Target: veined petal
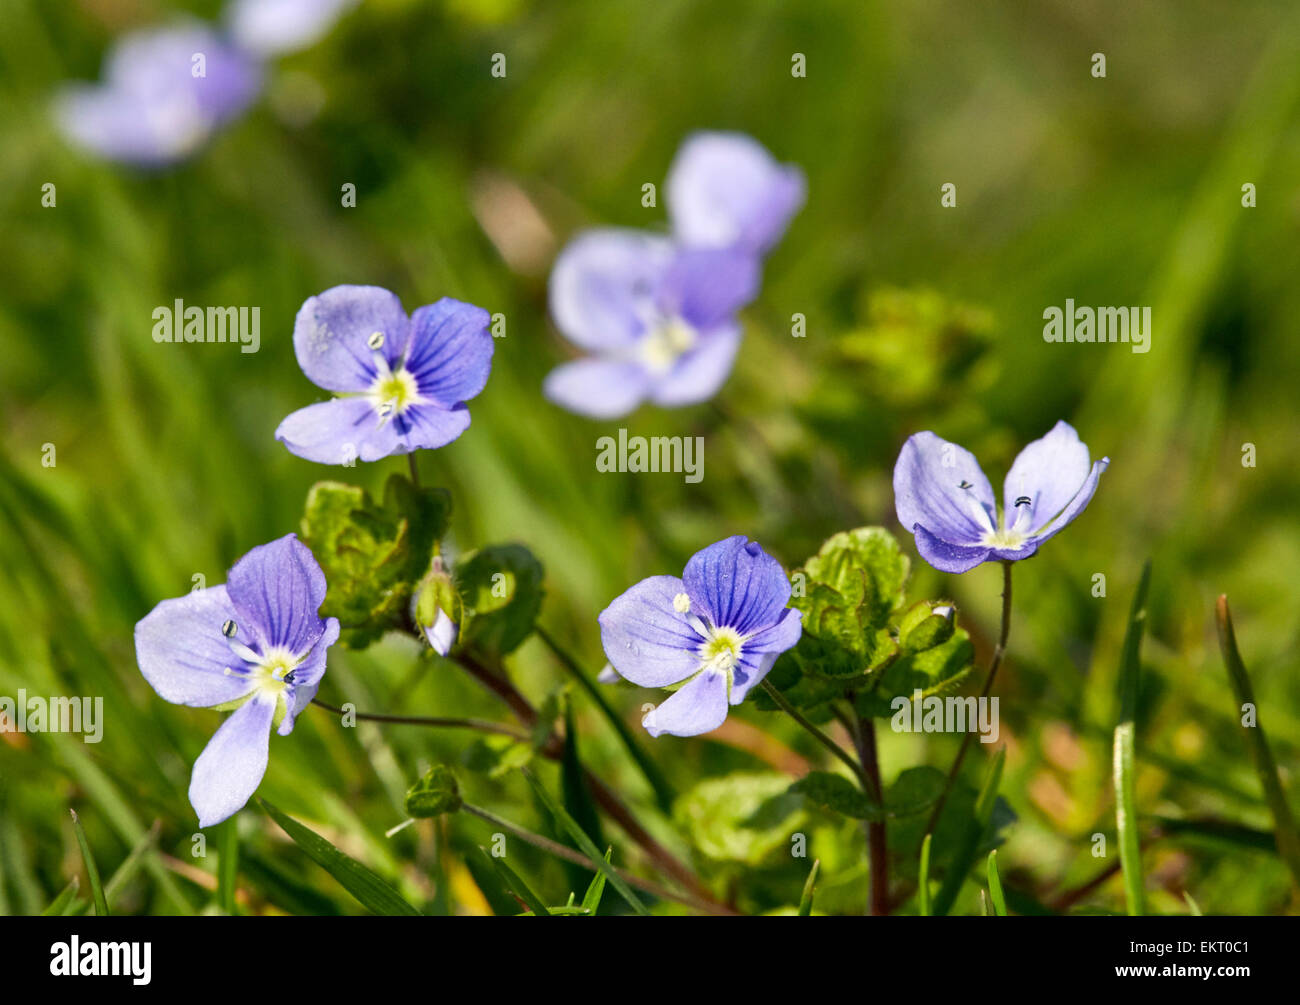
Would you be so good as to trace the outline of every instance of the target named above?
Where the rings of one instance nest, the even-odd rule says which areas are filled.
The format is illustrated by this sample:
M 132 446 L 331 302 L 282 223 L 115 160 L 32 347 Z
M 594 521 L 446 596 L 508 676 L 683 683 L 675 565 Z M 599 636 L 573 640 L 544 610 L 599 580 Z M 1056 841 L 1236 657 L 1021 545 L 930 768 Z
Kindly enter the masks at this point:
M 471 424 L 469 409 L 462 403 L 450 408 L 444 408 L 434 405 L 414 405 L 407 408 L 390 422 L 396 442 L 383 456 L 408 453 L 418 449 L 433 449 L 446 445 L 459 437 Z M 371 440 L 372 445 L 379 442 L 377 437 Z
M 301 307 L 295 320 L 294 347 L 299 364 L 305 375 L 318 386 L 330 391 L 355 392 L 368 390 L 379 372 L 369 342 L 375 331 L 385 336 L 378 352 L 391 367 L 404 354 L 408 337 L 408 321 L 399 299 L 390 291 L 374 286 L 340 285 L 309 298 Z
M 941 539 L 930 533 L 923 525 L 917 524 L 913 529 L 918 552 L 925 561 L 940 571 L 951 573 L 962 573 L 991 558 L 992 550 L 988 547 L 977 545 L 971 546 L 952 543 Z
M 574 413 L 598 419 L 616 418 L 631 413 L 645 398 L 650 388 L 650 377 L 643 366 L 627 361 L 593 357 L 562 364 L 548 374 L 543 384 L 543 393 L 552 402 Z
M 636 230 L 600 229 L 580 234 L 559 253 L 549 279 L 550 310 L 556 326 L 567 339 L 583 349 L 606 352 L 629 347 L 644 330 L 646 319 L 654 314 L 661 284 L 676 255 L 672 242 L 664 237 Z
M 682 687 L 644 717 L 642 723 L 652 737 L 657 737 L 665 733 L 676 736 L 695 736 L 718 728 L 726 719 L 728 703 L 726 673 L 714 670 L 709 670 L 700 674 Z
M 680 148 L 670 168 L 665 187 L 668 209 L 675 236 L 685 244 L 703 247 L 738 247 L 761 255 L 779 240 L 795 212 L 802 206 L 806 196 L 806 182 L 799 168 L 778 163 L 760 143 L 745 134 L 724 132 L 698 132 L 687 138 Z
M 327 590 L 325 575 L 309 549 L 292 533 L 270 543 L 253 548 L 231 568 L 227 583 L 230 599 L 237 612 L 236 621 L 266 647 L 282 647 L 295 655 L 304 653 L 320 640 L 327 626 L 317 614 Z
M 765 678 L 779 656 L 779 652 L 755 652 L 751 653 L 747 650 L 733 670 L 733 681 L 730 693 L 730 705 L 739 705 L 744 701 L 748 693 Z
M 332 399 L 307 406 L 292 413 L 283 420 L 275 432 L 275 439 L 283 443 L 289 451 L 297 456 L 320 463 L 342 465 L 360 460 L 373 461 L 388 455 L 388 450 L 395 438 L 391 431 L 380 430 L 380 419 L 371 401 L 362 397 Z
M 1089 476 L 1091 467 L 1089 451 L 1072 426 L 1059 420 L 1050 432 L 1041 438 L 1030 443 L 1019 453 L 1004 481 L 1004 525 L 1019 525 L 1025 533 L 1033 533 L 1044 527 L 1073 499 Z M 1027 524 L 1019 522 L 1017 500 L 1027 498 L 1032 512 Z
M 748 636 L 744 641 L 743 648 L 744 653 L 779 654 L 793 647 L 798 641 L 802 633 L 802 612 L 793 608 L 785 608 L 774 622 Z
M 683 580 L 694 609 L 702 608 L 715 625 L 733 628 L 743 635 L 757 631 L 778 621 L 790 598 L 791 585 L 779 563 L 754 542 L 739 535 L 716 542 L 689 558 L 683 574 Z
M 1048 540 L 1070 523 L 1085 509 L 1091 500 L 1098 486 L 1100 477 L 1109 465 L 1109 458 L 1102 458 L 1094 463 L 1086 480 L 1074 496 L 1066 505 L 1063 511 L 1044 529 L 1035 535 L 1032 540 L 1037 543 Z
M 973 547 L 981 544 L 984 534 L 995 529 L 996 508 L 992 488 L 972 453 L 927 431 L 912 435 L 904 444 L 896 464 L 893 478 L 897 516 L 901 524 L 909 530 L 920 523 L 935 537 L 952 544 Z
M 703 638 L 690 624 L 687 612 L 679 612 L 674 605 L 674 598 L 687 592 L 682 580 L 672 576 L 661 575 L 647 578 L 617 597 L 599 616 L 602 644 L 608 659 L 619 675 L 643 687 L 662 687 L 684 680 L 699 669 L 701 662 L 698 650 Z
M 293 670 L 294 680 L 291 691 L 292 701 L 287 704 L 287 710 L 279 725 L 277 732 L 284 737 L 292 731 L 298 714 L 309 705 L 316 694 L 326 669 L 326 652 L 337 641 L 340 633 L 340 624 L 337 618 L 331 617 L 325 620 L 325 629 L 320 639 L 316 642 L 307 658 Z
M 707 401 L 719 391 L 731 373 L 741 340 L 740 325 L 731 324 L 722 326 L 703 334 L 698 345 L 680 356 L 668 373 L 654 380 L 649 396 L 654 403 L 663 407 L 676 407 Z
M 491 315 L 482 308 L 445 297 L 433 304 L 419 308 L 413 313 L 410 323 L 410 344 L 405 365 L 415 378 L 421 394 L 448 408 L 472 398 L 482 391 L 488 379 L 495 342 L 488 330 Z
M 697 329 L 707 329 L 731 321 L 736 312 L 754 299 L 760 290 L 761 270 L 758 258 L 750 253 L 723 249 L 684 249 L 678 253 L 664 277 L 659 297 L 660 311 L 670 316 L 678 316 Z
M 231 816 L 245 805 L 260 783 L 267 767 L 270 730 L 276 706 L 275 698 L 258 694 L 229 716 L 214 735 L 195 762 L 189 790 L 189 800 L 198 814 L 201 828 L 217 824 Z
M 188 706 L 211 707 L 241 699 L 253 689 L 245 677 L 225 674 L 226 668 L 243 665 L 232 652 L 222 630 L 225 621 L 238 619 L 225 585 L 195 591 L 182 597 L 162 601 L 136 625 L 134 633 L 138 665 L 145 679 L 164 700 Z

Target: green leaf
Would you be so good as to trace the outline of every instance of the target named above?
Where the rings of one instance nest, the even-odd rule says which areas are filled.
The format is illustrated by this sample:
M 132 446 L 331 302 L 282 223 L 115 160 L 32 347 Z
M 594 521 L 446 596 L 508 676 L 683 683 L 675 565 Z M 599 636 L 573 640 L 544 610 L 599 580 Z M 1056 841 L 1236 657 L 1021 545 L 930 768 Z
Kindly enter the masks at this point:
M 547 809 L 565 829 L 596 868 L 603 873 L 633 910 L 642 915 L 649 916 L 649 912 L 624 879 L 601 854 L 582 828 L 540 783 L 528 769 L 523 769 L 523 774 Z
M 461 764 L 469 770 L 486 775 L 494 779 L 502 777 L 528 764 L 535 754 L 533 744 L 498 735 L 478 738 L 461 753 Z
M 788 792 L 802 796 L 814 805 L 857 819 L 877 821 L 884 818 L 884 811 L 880 804 L 861 791 L 853 782 L 841 775 L 824 771 L 812 771 L 788 787 Z
M 887 815 L 892 818 L 901 818 L 913 816 L 929 811 L 939 799 L 947 784 L 946 775 L 938 769 L 930 766 L 918 766 L 902 771 L 885 794 L 885 806 Z
M 514 895 L 527 906 L 534 916 L 550 916 L 550 912 L 544 902 L 518 874 L 505 863 L 503 859 L 492 856 L 480 846 L 479 851 L 506 886 L 513 891 Z
M 331 481 L 319 482 L 309 490 L 300 535 L 320 564 L 330 585 L 320 615 L 338 617 L 343 627 L 343 641 L 353 647 L 364 647 L 385 631 L 405 625 L 413 588 L 430 566 L 434 547 L 447 530 L 451 498 L 443 489 L 415 489 L 405 477 L 395 474 L 387 482 L 382 503 L 376 503 L 367 491 L 355 486 Z
M 394 888 L 368 868 L 347 855 L 316 833 L 263 799 L 258 799 L 260 805 L 297 845 L 314 861 L 333 877 L 367 909 L 378 915 L 397 916 L 421 916 L 420 912 L 403 898 Z
M 74 876 L 71 880 L 47 907 L 42 912 L 42 916 L 62 916 L 66 915 L 71 904 L 79 890 L 80 884 L 79 878 Z
M 965 882 L 978 854 L 980 840 L 992 822 L 1006 755 L 1006 748 L 1001 746 L 994 756 L 976 801 L 972 816 L 966 820 L 958 847 L 933 905 L 934 914 L 941 917 L 947 914 Z
M 544 574 L 542 566 L 527 548 L 516 544 L 487 547 L 464 557 L 456 565 L 455 580 L 464 608 L 465 623 L 461 627 L 459 645 L 472 649 L 492 663 L 517 648 L 532 631 L 542 603 Z
M 811 916 L 813 902 L 816 882 L 820 867 L 820 860 L 815 858 L 804 885 L 798 910 L 798 916 Z
M 408 791 L 404 800 L 404 807 L 408 816 L 415 818 L 435 817 L 459 811 L 462 803 L 457 781 L 451 769 L 444 765 L 434 765 Z
M 1007 916 L 1007 909 L 996 861 L 997 853 L 996 849 L 989 853 L 987 861 L 988 891 L 993 910 L 993 914 L 997 916 Z
M 1135 723 L 1140 683 L 1140 645 L 1146 618 L 1145 607 L 1152 565 L 1149 560 L 1145 563 L 1133 603 L 1122 650 L 1119 676 L 1120 700 L 1120 715 L 1114 734 L 1113 763 L 1118 839 L 1129 916 L 1139 916 L 1145 913 L 1143 878 L 1136 806 L 1136 787 L 1134 761 Z
M 106 899 L 98 870 L 76 811 L 70 809 L 76 837 L 87 873 L 96 915 L 103 917 L 108 916 L 109 912 Z
M 788 860 L 789 839 L 808 819 L 803 796 L 789 793 L 790 783 L 786 775 L 773 772 L 737 772 L 725 776 L 703 780 L 680 797 L 674 809 L 674 820 L 699 852 L 710 860 L 758 866 L 783 856 Z

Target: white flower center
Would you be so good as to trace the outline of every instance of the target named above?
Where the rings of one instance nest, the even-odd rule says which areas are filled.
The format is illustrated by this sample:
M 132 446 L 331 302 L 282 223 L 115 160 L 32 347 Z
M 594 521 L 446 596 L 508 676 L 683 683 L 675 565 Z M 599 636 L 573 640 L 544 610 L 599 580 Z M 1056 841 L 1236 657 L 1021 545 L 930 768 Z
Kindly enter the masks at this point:
M 694 328 L 678 317 L 664 318 L 650 326 L 637 343 L 637 351 L 640 359 L 648 368 L 657 373 L 662 373 L 671 369 L 681 355 L 693 348 L 698 340 L 698 333 Z
M 366 393 L 381 420 L 386 420 L 402 412 L 422 400 L 415 377 L 403 367 L 395 371 L 381 371 Z
M 702 670 L 716 670 L 726 673 L 728 677 L 728 687 L 730 688 L 732 671 L 742 655 L 744 639 L 735 629 L 726 627 L 712 627 L 697 651 L 702 661 Z

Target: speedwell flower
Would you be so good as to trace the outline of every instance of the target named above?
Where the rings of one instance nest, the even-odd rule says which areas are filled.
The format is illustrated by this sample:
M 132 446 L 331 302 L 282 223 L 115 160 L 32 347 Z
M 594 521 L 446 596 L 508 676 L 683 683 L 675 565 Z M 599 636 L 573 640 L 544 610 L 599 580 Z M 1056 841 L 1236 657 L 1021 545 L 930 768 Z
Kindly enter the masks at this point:
M 763 680 L 779 654 L 794 646 L 801 634 L 801 612 L 787 607 L 792 587 L 778 562 L 743 536 L 731 536 L 696 553 L 687 563 L 682 578 L 664 575 L 649 577 L 616 598 L 599 616 L 603 647 L 613 668 L 624 678 L 643 687 L 665 687 L 681 683 L 679 689 L 642 720 L 651 735 L 692 736 L 711 731 L 725 722 L 728 704 L 739 705 L 753 687 Z
M 325 576 L 308 548 L 292 534 L 251 550 L 231 568 L 227 583 L 163 601 L 135 626 L 137 661 L 146 680 L 167 702 L 235 711 L 218 730 L 194 764 L 189 795 L 203 828 L 223 821 L 244 806 L 261 781 L 267 767 L 270 730 L 274 727 L 282 737 L 291 733 L 297 715 L 313 700 L 326 667 L 326 650 L 338 639 L 340 627 L 337 618 L 320 619 L 317 612 L 326 594 Z
M 129 33 L 116 42 L 106 58 L 102 83 L 71 85 L 57 98 L 54 109 L 56 124 L 71 141 L 105 158 L 151 167 L 169 164 L 190 155 L 221 126 L 243 112 L 255 99 L 261 87 L 262 71 L 258 61 L 200 22 L 188 22 Z
M 224 17 L 231 35 L 241 48 L 262 58 L 282 55 L 309 47 L 321 39 L 333 26 L 337 19 L 357 4 L 360 0 L 233 0 L 226 8 Z
M 294 333 L 295 354 L 305 375 L 321 388 L 338 393 L 339 397 L 295 411 L 282 422 L 274 435 L 294 454 L 320 463 L 346 464 L 356 459 L 371 461 L 420 449 L 441 447 L 457 438 L 471 424 L 466 402 L 484 389 L 490 370 L 494 338 L 488 333 L 489 314 L 484 309 L 449 298 L 419 308 L 408 318 L 395 294 L 379 287 L 342 285 L 307 299 L 298 313 Z
M 759 142 L 742 133 L 705 131 L 692 134 L 681 145 L 669 172 L 664 190 L 674 235 L 680 243 L 695 247 L 734 248 L 762 256 L 775 245 L 806 198 L 806 182 L 800 168 L 779 163 Z
M 667 238 L 635 230 L 599 229 L 580 235 L 560 253 L 550 277 L 550 309 L 556 325 L 569 340 L 592 355 L 560 366 L 547 375 L 543 390 L 548 398 L 571 411 L 598 419 L 626 415 L 646 400 L 671 408 L 704 401 L 713 396 L 729 375 L 742 334 L 734 313 L 754 298 L 759 286 L 758 260 L 748 253 L 718 249 L 683 249 Z
M 1048 434 L 1023 448 L 1005 478 L 1003 510 L 999 520 L 993 490 L 972 453 L 927 431 L 911 436 L 904 445 L 894 469 L 894 487 L 898 520 L 914 534 L 919 554 L 941 572 L 961 573 L 985 561 L 1014 561 L 1034 556 L 1040 544 L 1060 531 L 1083 511 L 1093 496 L 1109 458 L 1090 463 L 1089 450 L 1072 427 L 1060 420 Z

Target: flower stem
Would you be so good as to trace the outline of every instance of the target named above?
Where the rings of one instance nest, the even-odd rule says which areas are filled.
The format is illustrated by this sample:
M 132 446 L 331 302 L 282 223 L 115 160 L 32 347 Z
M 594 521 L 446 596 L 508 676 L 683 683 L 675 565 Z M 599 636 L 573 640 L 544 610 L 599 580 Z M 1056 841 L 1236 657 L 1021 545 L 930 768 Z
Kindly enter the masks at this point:
M 868 792 L 882 809 L 882 816 L 877 820 L 868 820 L 865 824 L 870 872 L 869 914 L 873 916 L 884 916 L 890 912 L 886 821 L 883 815 L 884 799 L 880 776 L 874 720 L 868 716 L 859 716 L 854 736 L 865 775 L 870 785 Z
M 761 686 L 777 705 L 815 738 L 822 745 L 850 768 L 854 777 L 866 792 L 871 793 L 870 782 L 863 768 L 843 748 L 807 719 L 783 696 L 777 688 L 765 679 Z
M 551 839 L 528 830 L 485 809 L 469 803 L 462 803 L 461 810 L 472 814 L 536 847 L 568 862 L 591 869 L 593 864 L 586 855 Z M 652 881 L 646 880 L 615 868 L 615 872 L 628 884 L 661 899 L 678 902 L 712 915 L 730 915 L 735 913 L 723 905 L 701 900 L 688 894 L 679 893 Z
M 469 718 L 423 717 L 354 712 L 356 720 L 431 727 L 462 728 L 505 735 L 524 741 L 529 739 L 528 734 L 510 727 L 487 720 Z M 343 709 L 314 698 L 311 703 L 338 715 L 346 714 Z
M 418 465 L 415 451 L 411 451 L 407 455 L 411 480 L 414 487 L 419 488 L 420 484 Z
M 1006 651 L 1010 628 L 1012 601 L 1012 562 L 1003 560 L 1003 584 L 1001 624 L 999 638 L 992 657 L 986 679 L 980 696 L 981 700 L 989 698 L 997 672 Z M 945 786 L 932 812 L 926 827 L 926 833 L 933 833 L 975 733 L 967 731 L 963 735 L 956 758 L 948 774 Z

